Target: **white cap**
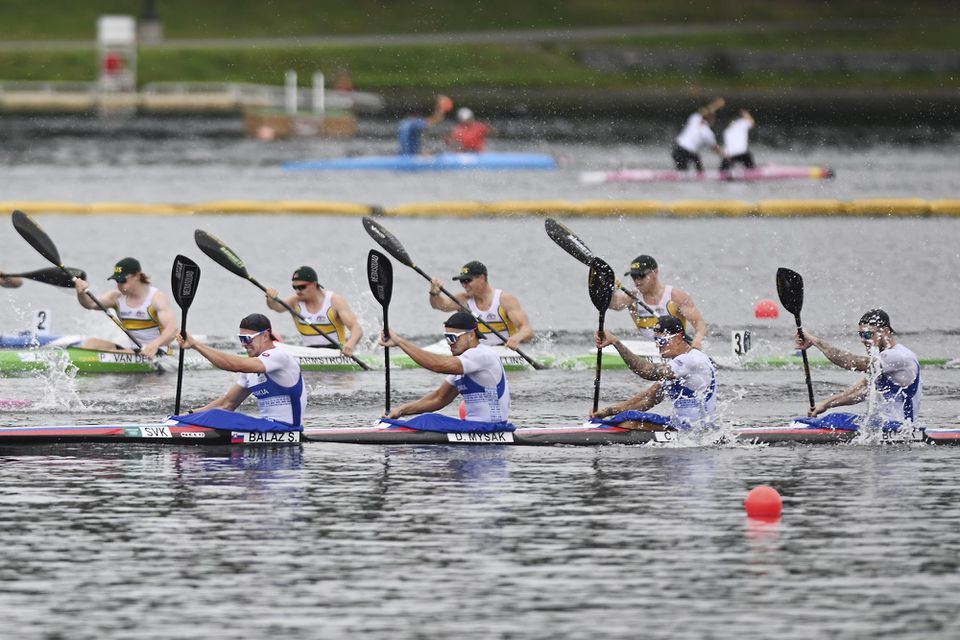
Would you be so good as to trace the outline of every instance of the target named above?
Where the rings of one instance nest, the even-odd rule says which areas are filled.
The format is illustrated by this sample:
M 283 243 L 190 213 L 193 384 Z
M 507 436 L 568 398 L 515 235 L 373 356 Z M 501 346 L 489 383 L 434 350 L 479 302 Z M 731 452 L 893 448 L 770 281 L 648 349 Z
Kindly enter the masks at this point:
M 457 115 L 458 121 L 464 122 L 473 118 L 474 116 L 473 112 L 469 108 L 463 107 L 458 110 Z

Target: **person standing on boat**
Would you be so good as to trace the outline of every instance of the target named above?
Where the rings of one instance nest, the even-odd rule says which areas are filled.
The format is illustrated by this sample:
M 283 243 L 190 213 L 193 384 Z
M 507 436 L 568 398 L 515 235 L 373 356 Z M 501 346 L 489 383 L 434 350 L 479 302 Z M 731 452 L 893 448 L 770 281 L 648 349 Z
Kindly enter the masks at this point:
M 476 319 L 469 313 L 457 311 L 444 322 L 444 337 L 450 348 L 450 356 L 430 352 L 419 347 L 391 332 L 388 340 L 382 335 L 379 344 L 385 347 L 399 347 L 421 367 L 435 372 L 449 374 L 438 388 L 415 401 L 403 404 L 393 409 L 387 417 L 392 418 L 437 411 L 450 404 L 458 395 L 462 395 L 466 411 L 465 420 L 485 422 L 507 422 L 510 410 L 510 392 L 504 368 L 496 352 L 482 343 Z
M 724 159 L 724 151 L 717 143 L 715 134 L 711 128 L 715 122 L 716 112 L 723 108 L 725 102 L 723 98 L 717 98 L 710 103 L 689 116 L 683 129 L 676 139 L 672 152 L 672 156 L 676 170 L 685 172 L 692 161 L 697 172 L 702 173 L 704 169 L 700 155 L 700 151 L 703 147 L 707 147 L 715 151 L 720 157 Z
M 747 169 L 755 169 L 755 164 L 752 154 L 749 150 L 749 132 L 755 126 L 755 122 L 748 110 L 742 109 L 739 113 L 739 117 L 729 123 L 723 133 L 723 150 L 724 156 L 720 168 L 721 172 L 729 171 L 734 165 L 740 163 Z
M 858 356 L 840 349 L 805 331 L 802 339 L 797 335 L 796 346 L 804 351 L 814 345 L 834 364 L 845 369 L 866 372 L 868 376 L 841 392 L 817 404 L 809 412 L 809 417 L 817 417 L 832 408 L 856 404 L 868 399 L 867 423 L 886 427 L 891 423 L 901 424 L 915 422 L 918 416 L 922 390 L 919 361 L 916 354 L 899 342 L 891 325 L 889 315 L 881 309 L 872 309 L 863 314 L 859 321 L 858 335 L 867 352 L 867 356 Z
M 628 309 L 637 327 L 645 338 L 653 339 L 654 335 L 652 329 L 657 324 L 659 316 L 672 316 L 679 319 L 684 326 L 689 322 L 694 330 L 692 345 L 695 349 L 700 349 L 707 332 L 707 324 L 688 292 L 662 283 L 659 279 L 659 266 L 654 258 L 644 254 L 634 259 L 625 275 L 631 277 L 637 289 L 636 294 L 654 311 L 653 315 L 644 308 L 632 297 L 622 291 L 614 291 L 609 307 L 612 310 Z
M 613 344 L 626 364 L 639 376 L 655 383 L 639 394 L 623 402 L 599 409 L 590 416 L 594 418 L 608 418 L 629 410 L 645 412 L 668 398 L 672 403 L 673 410 L 668 425 L 650 425 L 645 422 L 636 424 L 641 428 L 668 427 L 678 428 L 706 427 L 710 428 L 716 426 L 716 369 L 709 356 L 689 344 L 682 321 L 674 316 L 661 316 L 653 329 L 655 340 L 661 356 L 666 362 L 656 364 L 631 352 L 617 337 L 608 331 L 596 336 L 597 348 Z
M 448 143 L 459 151 L 472 152 L 484 152 L 486 147 L 486 140 L 489 135 L 495 135 L 495 130 L 486 123 L 476 120 L 473 112 L 465 107 L 458 110 L 457 116 L 459 123 L 453 130 L 448 139 Z
M 141 345 L 140 354 L 147 357 L 165 354 L 177 334 L 178 328 L 175 315 L 166 295 L 151 284 L 148 276 L 142 272 L 141 264 L 136 258 L 128 257 L 116 263 L 113 274 L 107 279 L 116 281 L 116 289 L 107 292 L 98 298 L 105 308 L 113 308 L 120 323 Z M 133 342 L 128 340 L 126 346 L 102 339 L 87 339 L 80 346 L 84 348 L 134 353 Z M 77 298 L 83 308 L 94 310 L 100 309 L 86 293 L 89 287 L 87 282 L 78 278 L 75 282 Z
M 284 302 L 298 311 L 308 322 L 305 323 L 293 315 L 296 328 L 301 335 L 301 341 L 304 346 L 320 348 L 341 348 L 345 355 L 352 356 L 357 344 L 363 335 L 363 331 L 355 315 L 347 302 L 341 296 L 323 288 L 314 269 L 308 266 L 301 266 L 293 274 L 291 283 L 296 295 L 288 297 Z M 266 290 L 266 303 L 269 308 L 277 312 L 287 312 L 286 308 L 276 300 L 279 294 L 276 290 L 271 288 Z M 323 335 L 319 332 L 312 325 L 319 326 Z M 333 342 L 323 337 L 328 336 Z M 349 339 L 346 335 L 349 330 Z
M 424 131 L 442 122 L 446 114 L 453 106 L 449 96 L 437 96 L 436 104 L 433 113 L 427 118 L 412 115 L 401 120 L 398 129 L 399 154 L 403 156 L 416 155 L 422 153 L 422 136 Z
M 464 292 L 455 295 L 458 301 L 469 309 L 473 315 L 497 331 L 508 336 L 505 342 L 492 333 L 488 327 L 481 323 L 478 330 L 484 345 L 491 346 L 503 345 L 515 351 L 520 344 L 532 340 L 534 333 L 526 313 L 515 296 L 500 289 L 493 289 L 488 282 L 488 272 L 486 266 L 478 261 L 469 261 L 452 280 L 461 282 Z M 461 308 L 458 304 L 441 294 L 442 282 L 435 277 L 431 282 L 429 297 L 431 307 L 438 310 L 452 312 Z
M 219 369 L 240 373 L 236 383 L 221 397 L 196 411 L 215 409 L 235 410 L 251 394 L 256 398 L 261 417 L 285 423 L 294 426 L 301 426 L 307 400 L 307 394 L 298 360 L 277 346 L 270 321 L 264 314 L 254 313 L 242 319 L 239 326 L 238 338 L 248 357 L 223 352 L 206 345 L 189 335 L 185 338 L 178 334 L 177 341 L 182 349 L 194 349 Z

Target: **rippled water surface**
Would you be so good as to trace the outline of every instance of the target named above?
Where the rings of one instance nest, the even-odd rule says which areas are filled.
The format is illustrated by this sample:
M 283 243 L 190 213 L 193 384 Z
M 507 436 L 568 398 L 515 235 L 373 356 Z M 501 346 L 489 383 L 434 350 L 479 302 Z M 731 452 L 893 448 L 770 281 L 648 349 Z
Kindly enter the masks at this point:
M 669 638 L 956 637 L 960 626 L 949 596 L 959 588 L 960 517 L 955 486 L 959 449 L 927 446 L 754 447 L 726 446 L 559 448 L 357 446 L 309 443 L 297 448 L 265 450 L 76 446 L 0 453 L 0 636 L 23 638 L 253 638 L 274 637 L 466 638 L 647 637 Z M 535 147 L 567 156 L 568 166 L 554 173 L 416 175 L 376 174 L 286 174 L 275 166 L 284 159 L 342 155 L 354 144 L 301 141 L 268 146 L 224 136 L 78 138 L 67 134 L 15 141 L 0 152 L 0 200 L 189 201 L 243 198 L 324 199 L 386 204 L 449 199 L 774 198 L 956 197 L 957 156 L 951 147 L 815 146 L 803 149 L 803 161 L 834 164 L 840 177 L 831 183 L 584 188 L 575 182 L 578 171 L 630 163 L 656 167 L 666 156 L 653 145 L 501 142 L 505 148 Z M 955 359 L 960 353 L 958 288 L 960 221 L 948 219 L 673 220 L 641 219 L 565 220 L 620 273 L 639 252 L 658 258 L 663 280 L 689 290 L 710 324 L 709 353 L 729 360 L 731 330 L 750 328 L 757 357 L 788 354 L 794 319 L 754 320 L 755 301 L 774 297 L 776 267 L 793 267 L 805 277 L 804 326 L 855 351 L 855 322 L 868 307 L 887 308 L 904 342 L 924 358 Z M 259 290 L 211 262 L 193 245 L 193 229 L 202 228 L 227 241 L 264 285 L 282 287 L 299 264 L 315 265 L 325 285 L 350 299 L 369 337 L 377 331 L 380 311 L 368 290 L 362 264 L 373 244 L 356 218 L 302 216 L 84 217 L 39 217 L 67 263 L 86 269 L 99 292 L 118 257 L 135 254 L 161 287 L 167 287 L 172 257 L 181 252 L 198 260 L 203 274 L 189 320 L 191 330 L 228 345 L 240 317 L 264 306 Z M 597 317 L 586 293 L 586 269 L 552 244 L 538 218 L 384 220 L 425 272 L 448 279 L 470 258 L 487 263 L 492 283 L 520 296 L 539 335 L 528 351 L 537 357 L 586 354 Z M 0 413 L 5 424 L 152 421 L 173 411 L 173 376 L 75 376 L 54 372 L 31 377 L 0 379 L 0 398 L 33 399 L 31 408 Z M 720 373 L 721 412 L 725 426 L 777 424 L 804 411 L 806 395 L 801 371 L 724 369 Z M 594 372 L 584 368 L 510 373 L 514 421 L 523 426 L 575 424 L 590 410 Z M 310 425 L 367 424 L 383 407 L 382 373 L 308 373 Z M 0 290 L 0 330 L 25 329 L 36 309 L 50 310 L 55 333 L 113 336 L 108 320 L 79 308 L 70 294 L 32 282 L 17 290 Z M 435 340 L 444 314 L 428 309 L 426 281 L 397 263 L 390 325 L 422 342 Z M 924 368 L 923 419 L 934 427 L 960 424 L 960 368 Z M 784 516 L 778 523 L 747 520 L 741 503 L 749 488 L 770 483 L 784 495 Z M 186 406 L 204 404 L 231 385 L 232 373 L 192 370 L 183 382 Z M 8 227 L 0 232 L 3 271 L 40 268 L 45 262 Z M 394 402 L 416 397 L 440 383 L 434 373 L 406 370 L 393 372 Z M 632 373 L 617 371 L 603 373 L 602 400 L 611 403 L 643 388 Z M 858 380 L 839 369 L 813 369 L 815 392 L 822 398 Z M 772 162 L 799 162 L 787 147 L 759 147 Z M 629 318 L 611 312 L 607 326 L 629 336 Z M 357 142 L 362 151 L 389 151 L 389 139 Z M 290 334 L 293 325 L 277 314 L 277 328 Z

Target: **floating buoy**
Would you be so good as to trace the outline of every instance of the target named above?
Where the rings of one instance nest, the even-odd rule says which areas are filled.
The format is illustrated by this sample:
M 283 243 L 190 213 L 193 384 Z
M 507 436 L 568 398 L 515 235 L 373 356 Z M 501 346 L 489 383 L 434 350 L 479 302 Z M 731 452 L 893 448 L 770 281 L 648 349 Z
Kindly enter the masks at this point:
M 774 300 L 768 299 L 760 299 L 755 306 L 755 317 L 758 319 L 776 319 L 779 315 L 779 306 Z
M 778 518 L 782 512 L 782 500 L 780 495 L 777 490 L 769 486 L 762 485 L 754 488 L 748 493 L 744 503 L 747 515 L 754 518 Z
M 466 406 L 464 401 L 461 401 L 459 407 L 459 415 L 460 419 L 465 420 L 466 418 Z

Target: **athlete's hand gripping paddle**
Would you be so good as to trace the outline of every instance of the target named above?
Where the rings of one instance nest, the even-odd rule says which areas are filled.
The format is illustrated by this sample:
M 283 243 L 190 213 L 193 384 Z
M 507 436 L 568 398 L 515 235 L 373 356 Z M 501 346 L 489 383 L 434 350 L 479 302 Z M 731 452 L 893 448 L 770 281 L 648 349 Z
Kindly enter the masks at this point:
M 383 314 L 383 335 L 389 340 L 389 331 L 388 308 L 392 296 L 393 278 L 392 264 L 386 256 L 375 250 L 371 250 L 368 255 L 367 264 L 367 274 L 369 286 L 374 297 L 382 306 Z M 389 414 L 391 402 L 390 383 L 390 364 L 389 347 L 385 347 L 384 351 L 385 377 L 385 415 Z
M 776 280 L 777 291 L 781 303 L 786 310 L 794 315 L 796 324 L 798 337 L 803 341 L 804 337 L 800 315 L 803 304 L 804 288 L 802 276 L 798 273 L 790 269 L 781 267 L 777 269 Z M 812 411 L 815 407 L 815 402 L 807 353 L 804 348 L 801 353 L 810 407 Z
M 612 297 L 616 277 L 611 267 L 600 258 L 594 257 L 590 262 L 590 269 L 588 279 L 588 288 L 591 301 L 599 312 L 598 333 L 603 336 L 605 315 Z M 600 385 L 602 366 L 602 349 L 598 347 L 597 352 L 593 404 L 593 413 L 597 411 L 599 405 Z
M 182 255 L 177 255 L 173 264 L 171 276 L 171 286 L 174 298 L 182 311 L 180 330 L 181 335 L 185 340 L 187 336 L 186 326 L 188 310 L 195 296 L 197 286 L 199 282 L 200 274 L 199 266 L 192 260 Z M 180 415 L 182 381 L 183 375 L 185 349 L 181 349 L 179 354 L 174 415 Z

